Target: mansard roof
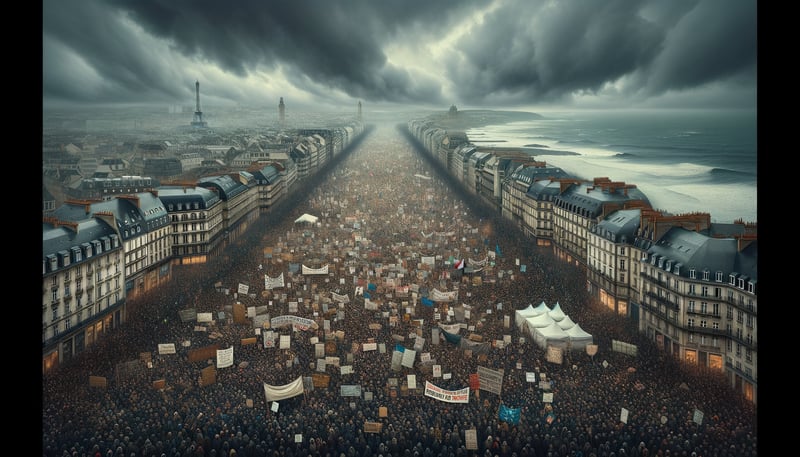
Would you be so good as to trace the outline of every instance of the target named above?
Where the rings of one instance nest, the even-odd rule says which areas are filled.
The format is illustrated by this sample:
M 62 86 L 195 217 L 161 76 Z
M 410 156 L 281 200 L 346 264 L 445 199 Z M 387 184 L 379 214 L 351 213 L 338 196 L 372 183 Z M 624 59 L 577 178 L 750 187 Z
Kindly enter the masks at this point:
M 670 229 L 647 250 L 648 258 L 655 256 L 657 261 L 663 258 L 681 266 L 680 274 L 685 276 L 689 270 L 716 272 L 720 271 L 726 276 L 731 274 L 744 275 L 750 280 L 755 281 L 757 277 L 757 242 L 753 241 L 746 247 L 740 251 L 738 239 L 732 237 L 726 238 L 713 237 L 680 227 L 674 227 Z
M 131 195 L 122 195 L 114 199 L 85 203 L 68 202 L 55 210 L 53 214 L 56 218 L 64 221 L 79 222 L 89 219 L 100 213 L 112 214 L 116 221 L 117 227 L 124 240 L 132 238 L 143 231 L 148 232 L 169 224 L 169 218 L 161 200 L 150 192 L 142 192 Z
M 159 197 L 165 206 L 180 203 L 187 205 L 197 203 L 199 209 L 208 209 L 221 200 L 218 194 L 210 189 L 203 187 L 196 187 L 176 186 L 172 185 L 170 186 L 162 186 L 158 188 L 158 193 Z
M 47 222 L 43 222 L 43 242 L 42 247 L 43 257 L 55 254 L 62 251 L 68 251 L 72 248 L 101 239 L 116 237 L 115 230 L 104 220 L 97 218 L 89 218 L 76 223 L 72 227 L 68 227 Z
M 611 213 L 597 224 L 592 230 L 592 232 L 603 238 L 616 243 L 632 243 L 634 240 L 641 221 L 641 209 L 629 209 L 627 210 L 618 210 Z

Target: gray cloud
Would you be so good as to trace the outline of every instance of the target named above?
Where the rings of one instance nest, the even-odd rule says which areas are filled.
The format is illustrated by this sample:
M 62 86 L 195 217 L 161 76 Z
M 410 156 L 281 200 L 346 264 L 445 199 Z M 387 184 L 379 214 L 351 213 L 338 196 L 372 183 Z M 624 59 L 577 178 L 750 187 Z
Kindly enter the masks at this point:
M 748 0 L 685 0 L 665 1 L 609 0 L 600 2 L 512 0 L 381 1 L 355 0 L 349 2 L 244 0 L 229 3 L 216 0 L 101 0 L 74 2 L 43 1 L 43 95 L 46 101 L 184 103 L 193 101 L 193 80 L 200 79 L 205 101 L 247 103 L 267 94 L 259 85 L 270 84 L 333 104 L 350 103 L 357 98 L 372 103 L 388 103 L 533 106 L 542 103 L 568 103 L 593 93 L 624 103 L 661 100 L 671 94 L 714 87 L 709 93 L 724 94 L 728 86 L 739 94 L 756 89 L 756 3 Z M 428 46 L 442 41 L 455 30 L 462 33 L 430 68 L 419 67 L 433 59 Z M 420 58 L 410 63 L 389 54 L 400 41 Z M 474 16 L 489 6 L 488 12 L 477 22 Z

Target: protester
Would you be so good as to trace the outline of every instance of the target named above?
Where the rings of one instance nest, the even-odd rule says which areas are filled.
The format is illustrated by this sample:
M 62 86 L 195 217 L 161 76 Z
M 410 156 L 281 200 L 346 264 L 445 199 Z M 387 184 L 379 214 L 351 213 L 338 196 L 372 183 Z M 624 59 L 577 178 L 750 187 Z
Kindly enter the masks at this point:
M 176 267 L 171 282 L 128 304 L 128 320 L 43 381 L 42 456 L 184 457 L 193 456 L 538 456 L 672 456 L 737 457 L 758 455 L 755 408 L 729 389 L 721 374 L 686 367 L 658 350 L 632 323 L 594 302 L 586 291 L 584 275 L 578 268 L 557 260 L 549 249 L 537 247 L 506 222 L 470 209 L 470 196 L 452 191 L 396 132 L 378 130 L 296 205 L 280 207 L 260 219 L 208 264 Z M 565 350 L 562 363 L 547 362 L 547 352 L 514 324 L 514 312 L 539 303 L 556 304 L 592 336 L 600 351 L 592 358 L 584 351 Z M 424 395 L 426 380 L 447 391 L 466 388 L 479 367 L 503 371 L 501 395 L 482 389 L 470 391 L 468 403 L 447 403 Z M 294 330 L 289 327 L 255 330 L 252 316 L 244 323 L 234 322 L 234 305 L 275 316 L 290 315 L 316 320 L 317 328 Z M 459 336 L 493 342 L 511 336 L 506 346 L 483 345 L 472 354 L 442 337 L 434 342 L 432 328 L 458 323 L 454 309 L 471 311 Z M 214 345 L 234 350 L 234 365 L 217 369 L 214 382 L 200 386 L 201 370 L 215 364 L 213 359 L 189 362 L 189 351 Z M 316 374 L 329 375 L 328 387 L 306 386 L 302 395 L 267 403 L 264 384 L 279 386 Z M 391 368 L 395 349 L 414 350 L 416 338 L 426 338 L 411 367 Z M 612 339 L 637 345 L 637 357 L 611 351 Z M 212 314 L 214 322 L 182 321 L 181 310 Z M 325 356 L 339 361 L 320 370 L 314 341 L 325 344 Z M 498 418 L 501 406 L 520 410 L 518 424 Z M 455 294 L 458 300 L 421 303 L 435 291 Z M 267 289 L 264 280 L 284 274 L 286 286 Z M 316 224 L 294 223 L 304 212 L 320 217 Z M 527 380 L 527 372 L 550 381 L 549 389 Z M 269 329 L 276 335 L 275 347 L 265 347 L 262 340 Z M 89 386 L 89 376 L 105 377 L 107 387 Z M 176 354 L 160 354 L 159 344 L 175 344 Z M 290 336 L 290 348 L 279 349 L 278 336 Z M 360 396 L 341 396 L 351 386 L 360 386 Z M 302 266 L 327 272 L 323 274 L 302 274 Z M 365 350 L 364 343 L 374 343 L 383 350 Z M 408 385 L 408 375 L 415 375 L 416 389 Z M 442 376 L 433 376 L 432 365 L 440 366 Z M 380 431 L 368 430 L 366 423 L 379 424 Z M 238 284 L 248 285 L 248 293 L 238 293 Z M 458 260 L 465 260 L 465 270 L 455 269 Z M 421 354 L 428 354 L 433 363 L 422 363 Z M 475 447 L 466 437 L 475 431 Z M 258 344 L 242 344 L 255 336 Z

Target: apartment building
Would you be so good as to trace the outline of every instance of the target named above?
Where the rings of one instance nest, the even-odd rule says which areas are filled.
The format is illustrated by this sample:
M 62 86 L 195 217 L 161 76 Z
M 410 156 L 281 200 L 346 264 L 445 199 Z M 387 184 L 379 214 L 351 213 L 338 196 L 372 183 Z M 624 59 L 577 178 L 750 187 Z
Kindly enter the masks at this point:
M 183 186 L 173 185 L 157 187 L 157 193 L 169 216 L 171 228 L 170 232 L 172 251 L 172 263 L 176 265 L 183 265 L 207 262 L 210 254 L 223 239 L 224 229 L 223 211 L 224 203 L 216 192 L 208 188 L 188 185 Z
M 567 262 L 571 262 L 584 267 L 587 260 L 588 232 L 607 215 L 616 210 L 634 207 L 651 207 L 648 199 L 635 185 L 612 181 L 606 177 L 596 178 L 591 182 L 582 182 L 578 184 L 570 184 L 565 191 L 556 196 L 553 205 L 553 240 L 555 252 L 558 257 Z
M 44 373 L 54 369 L 93 344 L 107 331 L 121 324 L 125 320 L 124 267 L 124 253 L 122 243 L 114 224 L 90 214 L 76 221 L 64 221 L 55 216 L 43 218 L 43 245 L 42 368 Z
M 640 264 L 638 300 L 631 305 L 640 307 L 638 320 L 640 330 L 657 343 L 665 352 L 690 364 L 705 368 L 724 372 L 730 384 L 748 400 L 757 404 L 757 340 L 757 240 L 753 225 L 741 224 L 724 224 L 720 227 L 711 226 L 708 230 L 695 231 L 682 227 L 673 227 L 657 238 L 649 238 L 646 232 L 636 241 L 643 251 Z

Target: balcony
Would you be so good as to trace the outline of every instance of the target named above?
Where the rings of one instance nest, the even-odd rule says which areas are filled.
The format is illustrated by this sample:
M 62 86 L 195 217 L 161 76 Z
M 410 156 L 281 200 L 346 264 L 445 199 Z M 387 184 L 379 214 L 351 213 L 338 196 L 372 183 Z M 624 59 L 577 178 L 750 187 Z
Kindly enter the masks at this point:
M 652 292 L 648 292 L 644 295 L 660 304 L 666 305 L 667 309 L 671 309 L 677 311 L 681 310 L 678 304 L 668 300 Z

